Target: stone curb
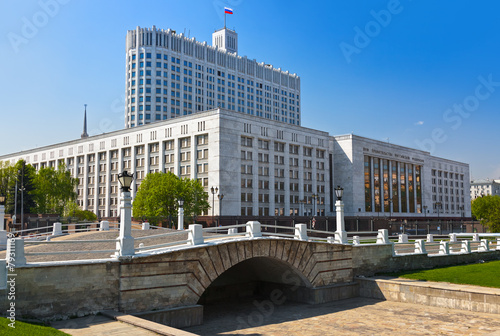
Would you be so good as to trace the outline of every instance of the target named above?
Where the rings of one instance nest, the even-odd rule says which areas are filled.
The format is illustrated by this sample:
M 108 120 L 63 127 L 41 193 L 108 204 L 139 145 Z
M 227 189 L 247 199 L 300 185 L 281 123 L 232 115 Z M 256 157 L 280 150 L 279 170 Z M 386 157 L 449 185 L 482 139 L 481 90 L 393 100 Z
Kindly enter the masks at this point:
M 198 336 L 195 334 L 191 333 L 181 330 L 167 326 L 154 322 L 130 315 L 114 311 L 108 311 L 100 311 L 103 315 L 118 321 L 122 322 L 141 328 L 157 333 L 161 335 L 170 336 Z
M 485 313 L 500 314 L 500 289 L 468 285 L 464 285 L 439 282 L 423 281 L 383 276 L 376 276 L 371 278 L 356 277 L 355 279 L 360 285 L 359 293 L 361 297 L 416 304 Z

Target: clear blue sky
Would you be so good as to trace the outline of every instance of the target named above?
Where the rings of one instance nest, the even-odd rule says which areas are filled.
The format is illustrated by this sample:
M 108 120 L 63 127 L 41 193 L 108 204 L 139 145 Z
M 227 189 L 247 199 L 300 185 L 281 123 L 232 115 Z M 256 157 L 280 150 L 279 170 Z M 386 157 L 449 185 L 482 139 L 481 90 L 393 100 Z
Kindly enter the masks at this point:
M 0 155 L 78 138 L 82 131 L 83 104 L 88 104 L 89 133 L 93 135 L 123 128 L 125 71 L 125 32 L 137 26 L 171 28 L 202 41 L 211 41 L 211 33 L 223 25 L 223 6 L 234 8 L 234 15 L 227 15 L 227 25 L 239 33 L 239 53 L 301 75 L 302 84 L 302 126 L 320 129 L 335 135 L 351 133 L 406 146 L 431 150 L 434 155 L 470 163 L 473 178 L 500 178 L 500 112 L 500 40 L 500 2 L 492 0 L 476 1 L 387 0 L 379 1 L 292 1 L 235 0 L 149 1 L 5 0 L 0 3 L 0 58 L 2 66 L 1 97 L 1 138 Z

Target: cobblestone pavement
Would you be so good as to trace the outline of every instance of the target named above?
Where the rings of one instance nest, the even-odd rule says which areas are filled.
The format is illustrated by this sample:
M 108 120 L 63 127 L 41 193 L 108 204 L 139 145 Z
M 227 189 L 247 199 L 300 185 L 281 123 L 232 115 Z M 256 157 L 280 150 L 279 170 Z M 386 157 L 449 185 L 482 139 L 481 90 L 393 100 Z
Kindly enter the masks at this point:
M 265 335 L 269 336 L 316 335 L 324 336 L 335 335 L 470 335 L 481 335 L 500 336 L 500 315 L 463 311 L 419 305 L 362 298 L 357 298 L 316 305 L 311 305 L 292 303 L 286 303 L 280 306 L 271 306 L 270 301 L 258 300 L 243 303 L 214 305 L 204 307 L 204 325 L 184 329 L 187 331 L 201 335 Z

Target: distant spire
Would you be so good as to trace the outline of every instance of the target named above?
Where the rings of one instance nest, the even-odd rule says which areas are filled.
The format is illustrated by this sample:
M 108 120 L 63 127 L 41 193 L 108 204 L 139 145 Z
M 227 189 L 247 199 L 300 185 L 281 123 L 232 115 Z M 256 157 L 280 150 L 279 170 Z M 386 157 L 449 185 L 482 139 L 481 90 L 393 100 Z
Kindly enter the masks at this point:
M 81 135 L 82 140 L 83 138 L 87 138 L 88 137 L 87 128 L 87 123 L 86 108 L 87 104 L 84 104 L 85 108 L 84 116 L 84 120 L 83 133 Z

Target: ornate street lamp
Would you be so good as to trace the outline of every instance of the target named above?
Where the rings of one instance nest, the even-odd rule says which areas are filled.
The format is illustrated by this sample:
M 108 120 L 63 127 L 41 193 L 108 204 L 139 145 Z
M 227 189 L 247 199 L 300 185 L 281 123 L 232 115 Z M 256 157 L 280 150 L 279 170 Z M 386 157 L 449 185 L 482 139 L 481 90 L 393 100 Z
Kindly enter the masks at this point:
M 335 190 L 335 194 L 337 198 L 337 201 L 342 201 L 343 193 L 344 189 L 342 187 L 338 186 L 333 190 Z
M 335 189 L 335 193 L 337 200 L 335 204 L 336 208 L 337 220 L 337 229 L 335 233 L 335 243 L 346 244 L 348 243 L 347 234 L 345 230 L 344 213 L 344 204 L 342 200 L 343 194 L 344 189 L 338 185 Z
M 120 184 L 122 192 L 129 192 L 130 190 L 130 186 L 134 178 L 133 174 L 129 174 L 126 170 L 118 174 L 118 180 Z
M 132 206 L 131 201 L 130 186 L 134 178 L 133 174 L 129 174 L 126 170 L 117 175 L 122 191 L 120 199 L 120 231 L 118 239 L 117 237 L 116 249 L 119 251 L 115 254 L 117 257 L 122 256 L 134 255 L 134 240 L 131 234 L 131 229 L 132 221 L 131 210 Z

